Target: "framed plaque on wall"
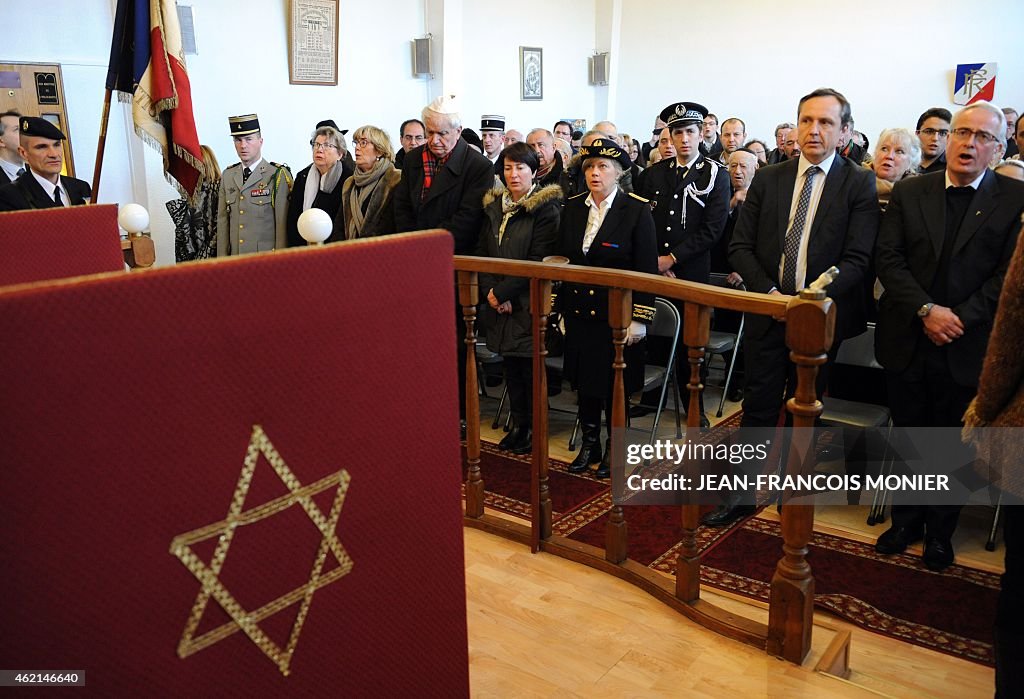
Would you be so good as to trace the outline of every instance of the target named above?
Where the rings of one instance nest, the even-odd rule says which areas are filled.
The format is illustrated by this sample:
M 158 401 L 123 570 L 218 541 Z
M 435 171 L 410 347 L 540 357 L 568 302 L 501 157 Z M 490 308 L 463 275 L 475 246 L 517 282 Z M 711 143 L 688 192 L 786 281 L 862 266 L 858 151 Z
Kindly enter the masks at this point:
M 291 0 L 289 31 L 289 79 L 291 84 L 324 85 L 338 85 L 338 38 L 339 0 Z

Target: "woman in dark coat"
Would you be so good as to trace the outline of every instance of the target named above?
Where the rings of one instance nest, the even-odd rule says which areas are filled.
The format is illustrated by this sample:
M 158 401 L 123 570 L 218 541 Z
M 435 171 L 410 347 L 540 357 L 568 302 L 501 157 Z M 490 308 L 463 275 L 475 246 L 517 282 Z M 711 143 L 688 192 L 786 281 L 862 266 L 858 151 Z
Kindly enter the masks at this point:
M 343 135 L 332 123 L 320 122 L 310 142 L 314 162 L 297 174 L 288 199 L 288 210 L 286 224 L 288 248 L 308 245 L 298 232 L 298 219 L 303 212 L 311 208 L 317 208 L 326 212 L 336 222 L 332 233 L 325 242 L 334 242 L 344 238 L 338 222 L 342 198 L 342 186 L 348 176 L 343 157 L 346 153 Z
M 526 143 L 516 143 L 503 150 L 503 173 L 506 186 L 493 189 L 483 199 L 485 219 L 480 238 L 478 255 L 539 262 L 556 251 L 562 195 L 560 185 L 541 187 L 534 182 L 540 160 Z M 481 317 L 488 349 L 502 355 L 512 419 L 512 428 L 497 447 L 520 455 L 532 451 L 531 399 L 533 350 L 529 284 L 528 278 L 481 274 L 479 281 L 481 293 L 486 299 Z
M 628 270 L 657 274 L 657 246 L 653 220 L 647 200 L 619 188 L 618 181 L 631 165 L 628 154 L 615 143 L 600 137 L 580 150 L 582 172 L 590 194 L 578 194 L 568 200 L 562 215 L 560 230 L 561 253 L 573 264 Z M 558 306 L 565 320 L 564 373 L 578 392 L 583 439 L 580 452 L 569 468 L 570 472 L 584 472 L 593 464 L 600 463 L 596 476 L 607 477 L 610 472 L 610 439 L 606 442 L 603 458 L 600 443 L 602 407 L 606 413 L 610 435 L 613 347 L 611 330 L 608 324 L 608 296 L 606 288 L 564 283 L 558 297 Z M 634 291 L 632 318 L 624 354 L 626 396 L 640 389 L 643 382 L 646 326 L 652 322 L 655 310 L 652 295 Z

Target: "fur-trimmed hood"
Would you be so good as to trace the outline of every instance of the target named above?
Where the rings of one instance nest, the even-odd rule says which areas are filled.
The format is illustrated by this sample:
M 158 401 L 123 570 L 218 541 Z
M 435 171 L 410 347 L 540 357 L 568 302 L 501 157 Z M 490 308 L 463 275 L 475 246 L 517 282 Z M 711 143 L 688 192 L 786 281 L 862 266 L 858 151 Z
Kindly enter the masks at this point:
M 528 212 L 532 212 L 540 206 L 549 202 L 563 199 L 564 195 L 561 187 L 555 183 L 541 188 L 526 197 L 522 207 Z M 494 202 L 500 200 L 506 190 L 505 187 L 496 186 L 486 193 L 483 199 L 483 205 L 485 209 Z

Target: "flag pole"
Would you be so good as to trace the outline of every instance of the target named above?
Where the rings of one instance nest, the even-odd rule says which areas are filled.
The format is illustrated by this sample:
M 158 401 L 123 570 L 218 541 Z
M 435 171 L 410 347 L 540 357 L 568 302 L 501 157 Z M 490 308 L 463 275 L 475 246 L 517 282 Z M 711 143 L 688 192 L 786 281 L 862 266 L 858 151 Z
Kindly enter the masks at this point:
M 96 158 L 92 186 L 91 204 L 96 204 L 98 199 L 102 166 L 105 148 L 109 118 L 110 107 L 112 94 L 112 89 L 108 87 L 105 93 Z

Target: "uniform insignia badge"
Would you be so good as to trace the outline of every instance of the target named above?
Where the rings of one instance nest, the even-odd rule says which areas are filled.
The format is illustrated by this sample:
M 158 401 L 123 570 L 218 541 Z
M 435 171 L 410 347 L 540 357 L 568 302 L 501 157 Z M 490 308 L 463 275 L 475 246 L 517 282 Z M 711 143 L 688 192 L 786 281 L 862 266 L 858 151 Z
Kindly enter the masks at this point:
M 684 116 L 686 112 L 685 104 L 680 103 L 676 105 L 675 111 L 676 116 Z
M 699 170 L 703 168 L 704 166 L 704 162 L 700 162 L 702 163 L 698 163 L 695 167 Z
M 262 188 L 256 189 L 251 190 L 250 195 L 254 197 L 269 196 L 270 192 L 269 188 Z

